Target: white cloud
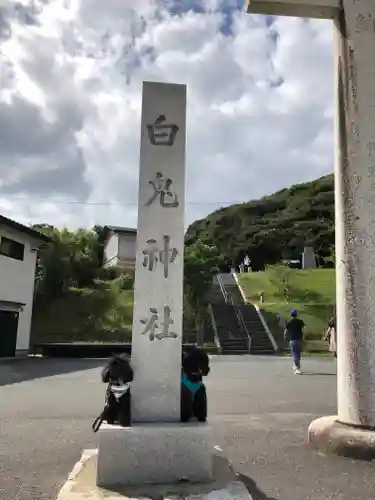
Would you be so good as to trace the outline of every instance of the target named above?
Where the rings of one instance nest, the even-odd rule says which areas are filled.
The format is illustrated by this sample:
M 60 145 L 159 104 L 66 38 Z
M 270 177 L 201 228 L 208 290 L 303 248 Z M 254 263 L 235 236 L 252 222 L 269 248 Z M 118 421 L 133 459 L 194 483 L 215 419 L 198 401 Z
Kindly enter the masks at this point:
M 309 21 L 291 18 L 275 18 L 271 24 L 266 17 L 245 15 L 243 9 L 235 8 L 236 0 L 138 0 L 134 9 L 134 0 L 25 0 L 7 2 L 7 8 L 0 8 L 0 213 L 24 222 L 45 222 L 69 226 L 101 224 L 136 225 L 141 85 L 144 79 L 188 84 L 187 175 L 187 224 L 219 207 L 221 202 L 247 201 L 289 185 L 311 179 L 332 171 L 333 152 L 331 24 L 327 21 Z

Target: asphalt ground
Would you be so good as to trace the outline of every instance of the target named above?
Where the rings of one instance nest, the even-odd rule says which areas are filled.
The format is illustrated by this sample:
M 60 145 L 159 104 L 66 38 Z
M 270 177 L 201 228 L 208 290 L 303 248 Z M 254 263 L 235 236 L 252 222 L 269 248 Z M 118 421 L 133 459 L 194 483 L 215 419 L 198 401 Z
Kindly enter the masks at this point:
M 375 498 L 375 463 L 358 461 L 337 457 L 324 457 L 313 451 L 307 444 L 307 429 L 310 422 L 318 416 L 336 414 L 336 368 L 334 359 L 307 358 L 303 363 L 303 375 L 293 375 L 289 358 L 246 356 L 218 356 L 211 359 L 212 372 L 206 380 L 209 402 L 209 420 L 213 426 L 215 442 L 247 483 L 254 500 L 366 500 Z M 0 362 L 0 500 L 55 500 L 58 492 L 84 448 L 96 448 L 96 438 L 91 429 L 92 421 L 102 409 L 105 387 L 100 381 L 101 360 L 35 359 Z

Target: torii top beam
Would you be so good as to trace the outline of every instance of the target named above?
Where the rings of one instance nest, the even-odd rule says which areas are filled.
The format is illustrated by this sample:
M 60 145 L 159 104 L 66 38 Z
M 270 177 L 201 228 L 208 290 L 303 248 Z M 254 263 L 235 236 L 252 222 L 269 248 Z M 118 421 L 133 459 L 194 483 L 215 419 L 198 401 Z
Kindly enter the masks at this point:
M 324 19 L 333 19 L 337 16 L 341 9 L 341 0 L 257 0 L 246 0 L 246 5 L 245 3 L 247 13 L 280 16 L 285 16 L 302 17 Z

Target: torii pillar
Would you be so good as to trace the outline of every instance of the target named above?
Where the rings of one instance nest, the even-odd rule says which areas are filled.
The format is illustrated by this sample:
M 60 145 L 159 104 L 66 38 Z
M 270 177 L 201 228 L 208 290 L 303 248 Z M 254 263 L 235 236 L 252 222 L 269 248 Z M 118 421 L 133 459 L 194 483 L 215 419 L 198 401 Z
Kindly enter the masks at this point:
M 308 432 L 309 440 L 312 446 L 324 452 L 331 452 L 351 457 L 371 459 L 375 458 L 375 0 L 247 0 L 247 13 L 332 19 L 334 26 L 335 116 L 335 207 L 337 334 L 338 344 L 337 377 L 338 415 L 320 418 L 311 423 Z

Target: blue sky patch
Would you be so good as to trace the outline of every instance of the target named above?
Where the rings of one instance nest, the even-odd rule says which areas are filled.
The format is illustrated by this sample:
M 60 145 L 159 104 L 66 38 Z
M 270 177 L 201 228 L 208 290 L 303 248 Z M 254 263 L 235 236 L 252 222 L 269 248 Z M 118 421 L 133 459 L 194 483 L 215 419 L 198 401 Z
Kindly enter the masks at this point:
M 172 0 L 168 9 L 172 15 L 180 15 L 191 11 L 195 13 L 204 13 L 205 11 L 202 4 L 202 0 Z
M 223 16 L 223 21 L 219 29 L 222 34 L 226 36 L 233 36 L 232 27 L 234 15 L 239 11 L 243 11 L 244 7 L 244 0 L 221 0 L 219 7 L 216 12 L 220 12 Z M 172 15 L 181 15 L 188 12 L 201 13 L 211 13 L 214 11 L 209 11 L 202 0 L 167 0 L 166 6 Z

